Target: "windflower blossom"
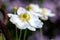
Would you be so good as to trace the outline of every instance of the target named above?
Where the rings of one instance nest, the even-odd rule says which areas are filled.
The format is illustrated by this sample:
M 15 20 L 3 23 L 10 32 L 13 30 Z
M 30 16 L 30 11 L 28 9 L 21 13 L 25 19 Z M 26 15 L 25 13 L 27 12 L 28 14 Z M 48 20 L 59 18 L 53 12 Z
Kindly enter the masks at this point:
M 52 13 L 51 10 L 50 10 L 46 8 L 41 8 L 40 11 L 40 16 L 41 14 L 40 18 L 44 20 L 47 20 L 49 18 L 47 17 L 52 17 L 56 15 Z
M 44 23 L 40 21 L 37 16 L 32 15 L 30 12 L 25 9 L 21 7 L 17 10 L 17 14 L 8 14 L 9 18 L 10 16 L 10 21 L 14 24 L 15 24 L 17 28 L 22 29 L 26 29 L 27 28 L 32 31 L 36 31 L 36 28 L 42 28 L 43 24 Z
M 36 4 L 37 5 L 33 4 L 31 4 L 25 7 L 33 14 L 40 17 L 42 20 L 47 20 L 49 16 L 50 17 L 56 16 L 54 15 L 56 14 L 53 14 L 51 10 L 46 8 L 41 8 Z
M 52 23 L 56 23 L 57 21 L 57 14 L 56 7 L 57 7 L 55 3 L 50 1 L 45 0 L 41 5 L 41 7 L 50 9 L 55 15 L 54 17 L 50 17 L 49 19 Z
M 38 4 L 30 4 L 26 6 L 26 9 L 30 11 L 36 12 L 40 12 L 39 11 L 40 8 Z

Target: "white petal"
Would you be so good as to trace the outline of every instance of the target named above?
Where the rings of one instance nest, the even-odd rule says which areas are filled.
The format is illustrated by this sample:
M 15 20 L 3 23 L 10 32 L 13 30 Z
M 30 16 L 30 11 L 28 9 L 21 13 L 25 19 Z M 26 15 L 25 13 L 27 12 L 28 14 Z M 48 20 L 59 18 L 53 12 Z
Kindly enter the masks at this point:
M 16 23 L 12 17 L 10 20 L 13 24 L 17 24 Z
M 46 10 L 46 14 L 45 12 L 46 16 L 52 17 L 56 15 L 53 13 L 52 12 L 50 9 L 44 9 Z
M 9 17 L 13 16 L 13 14 L 7 14 L 8 18 Z
M 29 14 L 30 18 L 35 18 L 35 15 L 31 14 L 33 13 L 29 11 L 26 12 Z
M 54 15 L 50 9 L 45 8 L 45 12 L 46 10 L 45 15 L 48 16 L 52 16 L 50 17 L 55 16 L 55 13 Z
M 32 31 L 36 31 L 36 29 L 30 26 L 27 22 L 22 22 L 24 23 L 18 24 L 20 23 L 16 24 L 17 28 L 22 29 L 26 29 L 27 28 Z
M 32 31 L 36 31 L 36 29 L 32 27 L 26 22 L 24 24 L 24 22 L 20 25 L 19 23 L 17 27 L 17 28 L 22 29 L 26 29 L 27 28 Z
M 32 31 L 36 31 L 37 30 L 33 27 L 29 26 L 28 29 Z
M 42 28 L 43 26 L 43 22 L 40 21 L 42 20 L 37 20 L 36 19 L 35 24 L 37 27 L 35 28 Z
M 30 4 L 31 8 L 32 6 L 32 11 L 37 12 L 41 11 L 40 10 L 40 8 L 38 4 Z
M 19 23 L 20 22 L 16 23 L 17 28 L 20 29 L 27 29 L 25 28 L 29 27 L 28 23 L 25 22 Z
M 18 15 L 13 15 L 12 17 L 11 15 L 10 21 L 14 24 L 19 23 L 17 22 L 21 23 L 23 21 L 19 19 L 21 18 L 18 17 Z
M 25 13 L 26 11 L 26 9 L 22 7 L 21 7 L 17 10 L 17 14 L 20 15 L 21 13 Z
M 47 20 L 48 18 L 48 16 L 46 15 L 41 14 L 43 13 L 36 12 L 36 13 L 32 11 L 30 11 L 30 14 L 31 18 L 35 18 L 35 19 L 40 17 L 42 20 Z
M 39 17 L 43 20 L 48 20 L 48 16 L 43 16 L 45 15 Z
M 56 15 L 52 13 L 48 13 L 47 16 L 52 17 L 54 17 Z
M 39 20 L 39 17 L 34 15 L 30 14 L 30 18 L 31 17 L 29 21 L 30 25 L 36 28 L 40 28 L 39 27 L 41 28 L 42 27 L 43 23 Z M 38 25 L 39 23 L 40 25 Z M 38 23 L 38 24 L 37 25 L 37 23 Z M 42 25 L 41 25 L 41 24 L 42 24 Z
M 30 15 L 34 15 L 30 17 L 42 16 L 43 15 L 39 15 L 41 14 L 36 12 L 30 11 Z
M 37 4 L 30 4 L 31 7 L 34 7 L 37 8 L 35 7 L 39 8 L 39 5 Z
M 43 15 L 40 13 L 35 13 L 32 11 L 30 11 L 30 17 L 34 19 L 38 19 L 39 17 L 43 20 L 47 20 L 48 18 L 48 16 L 44 15 Z
M 39 20 L 37 19 L 31 19 L 29 22 L 31 26 L 35 27 L 36 28 L 42 28 L 43 23 Z
M 52 13 L 50 12 L 52 11 L 46 8 L 40 8 L 40 14 L 42 14 L 43 15 L 42 11 L 44 11 L 42 9 L 46 10 L 45 11 L 44 15 L 47 15 L 48 13 Z
M 46 13 L 51 13 L 51 10 L 46 8 L 45 9 Z

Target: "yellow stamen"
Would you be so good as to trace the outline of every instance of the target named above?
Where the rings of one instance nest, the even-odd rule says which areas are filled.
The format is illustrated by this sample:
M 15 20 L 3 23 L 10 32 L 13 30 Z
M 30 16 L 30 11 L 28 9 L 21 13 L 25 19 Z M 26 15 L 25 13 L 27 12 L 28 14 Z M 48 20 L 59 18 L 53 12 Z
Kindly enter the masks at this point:
M 22 20 L 27 21 L 31 20 L 30 19 L 30 15 L 26 13 L 21 13 L 19 16 Z
M 33 8 L 29 5 L 27 5 L 26 8 L 27 10 L 31 10 Z

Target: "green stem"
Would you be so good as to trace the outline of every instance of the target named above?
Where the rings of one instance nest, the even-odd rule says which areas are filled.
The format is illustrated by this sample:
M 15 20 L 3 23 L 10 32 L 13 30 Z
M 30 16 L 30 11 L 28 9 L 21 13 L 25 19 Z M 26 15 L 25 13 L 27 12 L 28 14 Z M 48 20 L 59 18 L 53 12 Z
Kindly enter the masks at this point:
M 13 13 L 16 14 L 16 12 Z
M 16 40 L 18 40 L 18 31 L 16 27 Z M 16 11 L 14 11 L 14 14 L 16 14 Z
M 0 33 L 0 39 L 2 40 L 2 33 Z
M 41 40 L 43 40 L 43 32 L 41 27 L 40 31 L 41 35 Z
M 3 36 L 4 40 L 5 40 L 4 34 Z
M 1 32 L 2 40 L 4 40 L 3 34 Z
M 16 40 L 18 40 L 18 31 L 16 27 Z
M 21 40 L 22 30 L 20 30 L 20 36 L 19 40 Z
M 24 35 L 24 40 L 26 39 L 27 30 L 26 28 Z
M 2 40 L 2 33 L 0 33 L 0 39 Z

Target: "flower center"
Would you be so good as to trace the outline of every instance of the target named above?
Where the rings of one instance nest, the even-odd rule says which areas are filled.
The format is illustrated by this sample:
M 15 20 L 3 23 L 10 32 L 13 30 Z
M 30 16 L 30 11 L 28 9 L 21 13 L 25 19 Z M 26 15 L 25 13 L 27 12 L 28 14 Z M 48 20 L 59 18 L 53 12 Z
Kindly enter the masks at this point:
M 30 19 L 30 15 L 26 13 L 21 13 L 19 16 L 22 20 L 27 21 L 31 20 Z
M 27 6 L 26 7 L 27 10 L 31 10 L 33 8 L 29 5 Z
M 43 7 L 41 12 L 44 16 L 46 12 L 45 8 L 44 9 Z

